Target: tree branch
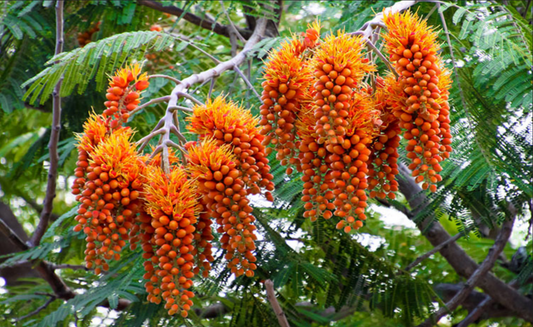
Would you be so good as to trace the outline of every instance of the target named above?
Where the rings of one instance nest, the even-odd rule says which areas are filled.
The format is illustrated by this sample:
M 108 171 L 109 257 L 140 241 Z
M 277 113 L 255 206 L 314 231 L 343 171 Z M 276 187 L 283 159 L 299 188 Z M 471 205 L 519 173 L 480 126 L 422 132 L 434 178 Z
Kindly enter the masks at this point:
M 35 269 L 41 276 L 51 287 L 57 299 L 68 300 L 74 298 L 77 294 L 70 289 L 65 283 L 53 270 L 58 268 L 44 261 L 40 261 L 35 268 Z M 0 231 L 10 239 L 21 251 L 28 250 L 30 247 L 7 225 L 0 216 Z M 115 310 L 122 310 L 132 303 L 129 300 L 119 299 L 119 307 Z M 107 300 L 100 304 L 100 306 L 109 307 Z M 62 267 L 67 265 L 58 265 Z
M 149 101 L 139 106 L 132 111 L 130 112 L 130 116 L 138 112 L 146 107 L 150 106 L 154 104 L 162 102 L 166 102 L 170 100 L 170 97 L 168 96 L 163 96 L 165 97 L 156 98 Z
M 477 286 L 484 290 L 485 292 L 503 306 L 515 312 L 519 317 L 528 321 L 533 321 L 533 301 L 525 297 L 508 285 L 493 275 L 489 273 L 480 278 Z M 440 250 L 441 254 L 458 274 L 463 277 L 468 278 L 478 269 L 478 265 L 474 261 L 465 251 L 454 242 L 450 242 L 448 245 Z M 413 216 L 424 210 L 427 199 L 419 185 L 410 177 L 410 173 L 407 167 L 403 164 L 399 164 L 399 169 L 402 175 L 398 179 L 400 192 L 401 190 L 413 210 Z M 451 237 L 433 216 L 430 216 L 422 222 L 417 223 L 417 227 L 422 231 L 424 236 L 428 239 L 433 246 L 437 246 Z
M 267 279 L 264 284 L 265 284 L 266 291 L 268 300 L 270 303 L 278 319 L 279 323 L 281 327 L 290 327 L 290 326 L 284 313 L 276 297 L 273 285 L 273 282 L 269 279 Z
M 61 102 L 60 91 L 63 78 L 61 78 L 56 85 L 53 92 L 53 114 L 51 134 L 48 146 L 49 150 L 50 164 L 48 172 L 48 177 L 46 193 L 41 214 L 40 219 L 35 231 L 30 240 L 30 245 L 35 246 L 39 244 L 47 228 L 53 208 L 53 201 L 56 195 L 56 186 L 59 157 L 58 152 L 58 145 L 61 127 Z M 64 3 L 63 0 L 57 0 L 56 5 L 56 41 L 55 56 L 63 51 L 63 7 Z
M 167 75 L 161 74 L 156 74 L 148 76 L 149 79 L 154 78 L 164 78 L 172 81 L 177 84 L 181 83 L 181 81 L 173 77 Z
M 189 12 L 185 12 L 181 9 L 175 6 L 164 6 L 160 3 L 156 1 L 146 0 L 137 0 L 137 4 L 146 6 L 155 10 L 159 11 L 180 17 L 189 22 L 203 28 L 211 31 L 217 34 L 229 37 L 231 32 L 231 26 L 226 25 L 222 25 L 210 19 L 204 19 L 193 14 Z M 252 35 L 252 31 L 245 29 L 238 29 L 239 33 L 246 39 L 250 38 Z
M 29 247 L 12 229 L 4 222 L 3 217 L 0 217 L 0 232 L 1 232 L 10 239 L 12 243 L 16 245 L 19 249 L 24 251 L 25 250 L 29 249 Z
M 511 234 L 516 216 L 514 209 L 511 217 L 503 223 L 502 228 L 493 246 L 489 249 L 489 253 L 482 263 L 469 278 L 463 287 L 450 301 L 446 303 L 445 307 L 441 307 L 437 312 L 423 322 L 419 327 L 430 327 L 435 323 L 439 321 L 441 317 L 445 315 L 446 313 L 454 311 L 466 298 L 474 288 L 480 279 L 488 273 L 493 267 L 497 258 L 505 246 Z
M 221 6 L 229 22 L 232 29 L 235 34 L 243 43 L 246 41 L 244 37 L 242 36 L 237 28 L 232 21 L 227 10 L 226 9 L 224 5 L 224 1 L 223 0 L 219 0 Z
M 438 252 L 449 244 L 456 241 L 468 233 L 472 229 L 467 229 L 463 231 L 458 233 L 454 236 L 450 238 L 438 245 L 433 248 L 433 249 L 418 257 L 410 264 L 404 269 L 405 272 L 409 271 L 424 260 L 428 258 L 432 255 Z
M 52 294 L 48 294 L 49 298 L 45 303 L 34 311 L 29 313 L 29 314 L 19 317 L 14 320 L 16 322 L 18 322 L 25 319 L 37 314 L 41 311 L 43 310 L 51 304 L 51 303 L 57 299 L 57 297 L 56 296 Z

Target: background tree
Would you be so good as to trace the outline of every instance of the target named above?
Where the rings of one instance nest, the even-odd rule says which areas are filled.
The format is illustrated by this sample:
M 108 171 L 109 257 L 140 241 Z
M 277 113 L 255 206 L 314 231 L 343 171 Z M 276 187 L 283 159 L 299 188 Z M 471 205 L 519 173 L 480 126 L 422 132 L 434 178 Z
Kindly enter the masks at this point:
M 393 326 L 432 325 L 435 318 L 448 314 L 442 325 L 527 326 L 533 324 L 533 270 L 531 226 L 533 208 L 532 167 L 532 1 L 402 1 L 286 1 L 91 1 L 3 1 L 0 19 L 0 133 L 0 254 L 5 254 L 0 270 L 4 285 L 0 290 L 1 324 L 36 326 L 84 325 L 140 326 L 145 325 L 272 326 L 279 323 L 277 311 L 282 310 L 291 326 L 331 325 L 340 326 Z M 193 310 L 187 320 L 168 316 L 164 307 L 146 303 L 141 252 L 127 250 L 106 274 L 97 276 L 83 267 L 84 238 L 73 230 L 76 207 L 69 190 L 76 161 L 74 133 L 79 132 L 91 109 L 101 113 L 107 76 L 126 63 L 143 61 L 149 75 L 166 75 L 172 78 L 152 78 L 138 111 L 129 119 L 139 138 L 148 134 L 163 115 L 176 79 L 190 81 L 189 94 L 204 100 L 210 95 L 228 94 L 256 114 L 260 103 L 256 94 L 262 80 L 262 59 L 292 32 L 301 33 L 319 16 L 326 32 L 333 30 L 379 32 L 380 25 L 367 24 L 381 9 L 393 7 L 415 11 L 439 30 L 446 65 L 453 71 L 451 87 L 453 143 L 452 157 L 443 163 L 443 180 L 435 194 L 423 192 L 403 165 L 398 199 L 371 203 L 371 216 L 357 233 L 345 234 L 337 230 L 334 222 L 320 219 L 313 223 L 304 218 L 300 197 L 302 181 L 285 175 L 285 169 L 272 156 L 271 163 L 276 187 L 273 206 L 258 197 L 253 202 L 261 238 L 257 248 L 258 269 L 254 278 L 233 278 L 218 253 L 211 275 L 197 284 Z M 381 73 L 388 67 L 373 54 Z M 185 131 L 185 111 L 177 118 Z M 193 103 L 185 99 L 177 104 L 186 108 Z M 264 280 L 274 282 L 267 295 Z M 205 73 L 215 66 L 220 74 Z

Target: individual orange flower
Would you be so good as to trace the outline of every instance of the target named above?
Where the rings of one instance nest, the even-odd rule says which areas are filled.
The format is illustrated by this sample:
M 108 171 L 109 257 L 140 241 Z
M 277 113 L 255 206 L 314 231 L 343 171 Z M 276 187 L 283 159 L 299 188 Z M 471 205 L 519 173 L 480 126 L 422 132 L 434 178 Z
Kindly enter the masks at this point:
M 106 120 L 104 116 L 98 115 L 93 112 L 84 124 L 83 127 L 84 128 L 83 133 L 75 135 L 78 142 L 78 148 L 87 151 L 91 152 L 95 146 L 101 142 L 107 135 L 108 131 Z

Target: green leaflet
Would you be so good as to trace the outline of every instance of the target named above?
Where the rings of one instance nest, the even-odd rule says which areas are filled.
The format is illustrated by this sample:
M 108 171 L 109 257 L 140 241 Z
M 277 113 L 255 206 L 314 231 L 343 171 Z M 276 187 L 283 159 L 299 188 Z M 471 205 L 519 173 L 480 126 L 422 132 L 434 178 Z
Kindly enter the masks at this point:
M 139 31 L 119 34 L 91 43 L 84 47 L 75 49 L 69 52 L 62 53 L 49 60 L 47 64 L 51 65 L 36 76 L 23 83 L 22 87 L 30 86 L 23 99 L 33 104 L 38 101 L 42 104 L 51 96 L 53 89 L 60 79 L 63 78 L 63 86 L 60 93 L 62 97 L 69 96 L 78 86 L 78 92 L 83 91 L 90 80 L 95 79 L 98 89 L 102 89 L 106 82 L 106 73 L 111 72 L 124 64 L 128 60 L 139 59 L 142 52 L 138 49 L 151 49 L 156 47 L 159 51 L 172 45 L 177 42 L 182 42 L 178 37 L 168 34 L 150 31 Z

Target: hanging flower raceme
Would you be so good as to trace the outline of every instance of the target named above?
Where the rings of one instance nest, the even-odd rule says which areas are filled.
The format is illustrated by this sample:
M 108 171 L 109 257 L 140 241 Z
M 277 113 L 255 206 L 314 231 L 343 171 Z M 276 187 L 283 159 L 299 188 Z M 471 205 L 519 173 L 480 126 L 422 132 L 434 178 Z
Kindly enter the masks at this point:
M 440 48 L 437 42 L 437 33 L 415 14 L 408 11 L 404 13 L 384 14 L 384 22 L 388 30 L 383 36 L 386 42 L 386 46 L 396 70 L 400 76 L 398 82 L 403 91 L 403 99 L 394 114 L 400 119 L 400 126 L 404 131 L 403 136 L 408 142 L 407 148 L 408 156 L 412 161 L 410 167 L 417 182 L 424 182 L 422 186 L 425 190 L 429 187 L 432 191 L 436 191 L 436 185 L 432 184 L 441 179 L 439 173 L 442 169 L 439 163 L 448 155 L 451 150 L 450 144 L 444 144 L 442 136 L 449 134 L 449 130 L 441 131 L 441 123 L 449 120 L 447 110 L 440 114 L 443 108 L 442 91 L 439 87 L 443 73 L 437 52 Z M 447 138 L 447 143 L 451 139 Z
M 128 96 L 134 88 L 138 90 L 145 89 L 148 84 L 146 76 L 140 75 L 140 69 L 137 65 L 119 71 L 111 80 L 109 89 L 108 98 L 118 93 L 118 83 L 127 91 L 122 92 L 122 97 L 114 98 L 107 102 L 108 107 L 102 115 L 91 114 L 84 126 L 84 132 L 77 136 L 78 142 L 78 160 L 75 174 L 77 178 L 72 187 L 72 191 L 80 205 L 76 219 L 78 223 L 74 230 L 79 231 L 83 230 L 87 236 L 86 262 L 88 267 L 94 268 L 97 275 L 103 269 L 108 270 L 108 261 L 113 258 L 118 259 L 121 251 L 129 239 L 130 235 L 136 235 L 138 225 L 134 223 L 135 217 L 140 209 L 139 195 L 142 190 L 142 181 L 140 173 L 144 164 L 140 161 L 134 146 L 131 141 L 132 132 L 129 127 L 125 127 L 121 124 L 126 118 L 119 115 L 108 106 L 124 107 L 126 111 L 134 102 Z M 135 85 L 128 87 L 128 81 L 137 81 Z
M 316 121 L 312 108 L 307 108 L 306 112 L 302 112 L 297 123 L 298 133 L 300 140 L 298 144 L 299 155 L 296 164 L 296 169 L 303 174 L 301 178 L 303 182 L 302 200 L 305 204 L 305 208 L 304 217 L 308 217 L 314 222 L 320 215 L 326 219 L 332 218 L 335 207 L 331 201 L 334 197 L 333 192 L 329 190 L 331 178 L 327 173 L 330 171 L 329 167 L 326 163 L 326 157 L 332 154 L 326 150 L 325 145 L 317 142 L 318 136 L 315 129 Z
M 180 313 L 183 317 L 187 316 L 192 304 L 191 298 L 195 295 L 189 290 L 194 283 L 191 279 L 195 276 L 194 269 L 194 234 L 199 208 L 196 195 L 197 189 L 196 182 L 188 178 L 186 170 L 179 166 L 173 166 L 169 175 L 165 174 L 160 167 L 147 166 L 145 172 L 146 183 L 144 187 L 145 213 L 141 214 L 142 246 L 144 253 L 144 258 L 150 259 L 143 264 L 146 271 L 144 278 L 148 280 L 145 285 L 148 295 L 148 300 L 153 303 L 159 303 L 164 299 L 165 307 L 170 315 Z
M 252 116 L 250 112 L 230 101 L 229 102 L 223 97 L 219 96 L 213 100 L 208 100 L 205 105 L 197 106 L 193 107 L 193 114 L 187 118 L 190 123 L 188 127 L 189 131 L 198 134 L 201 140 L 213 138 L 219 146 L 225 144 L 229 145 L 236 159 L 237 169 L 242 170 L 242 179 L 246 185 L 248 194 L 258 194 L 261 188 L 265 188 L 269 191 L 274 190 L 273 176 L 270 172 L 269 160 L 266 156 L 266 149 L 262 142 L 265 137 L 259 133 L 258 120 Z M 267 199 L 272 200 L 272 196 L 270 192 L 266 192 Z
M 220 241 L 226 253 L 225 257 L 228 261 L 228 266 L 236 276 L 245 275 L 250 277 L 254 275 L 256 257 L 252 253 L 255 247 L 256 236 L 254 232 L 256 228 L 253 224 L 255 218 L 251 215 L 252 209 L 246 196 L 245 186 L 242 177 L 242 173 L 238 168 L 237 162 L 232 152 L 231 147 L 225 144 L 217 145 L 217 141 L 211 138 L 194 145 L 189 145 L 187 159 L 192 177 L 198 181 L 198 189 L 202 206 L 209 216 L 215 218 L 219 226 L 217 231 L 223 235 Z
M 363 50 L 364 44 L 362 38 L 339 31 L 337 35 L 331 34 L 320 45 L 316 50 L 313 63 L 315 71 L 314 95 L 315 113 L 317 120 L 316 130 L 319 136 L 319 143 L 334 144 L 343 144 L 346 136 L 350 118 L 350 109 L 352 105 L 352 97 L 354 90 L 364 75 L 375 70 L 374 66 L 364 57 Z
M 379 133 L 370 146 L 371 152 L 369 163 L 369 176 L 368 181 L 371 199 L 377 196 L 383 199 L 388 195 L 391 199 L 395 199 L 395 193 L 398 189 L 398 183 L 395 176 L 399 173 L 397 162 L 398 158 L 398 147 L 400 143 L 400 136 L 401 131 L 398 120 L 393 113 L 394 109 L 393 106 L 397 100 L 403 92 L 393 75 L 388 75 L 385 80 L 379 77 L 376 79 L 376 89 L 374 95 L 374 101 L 376 109 L 380 112 Z
M 140 102 L 140 92 L 149 87 L 148 77 L 146 73 L 141 74 L 141 67 L 137 64 L 118 70 L 116 73 L 110 80 L 109 87 L 107 90 L 106 98 L 109 100 L 104 103 L 107 108 L 104 113 L 111 120 L 110 125 L 113 127 L 127 121 L 131 112 L 136 108 Z
M 262 119 L 260 123 L 263 127 L 261 133 L 266 136 L 263 142 L 266 145 L 273 144 L 277 153 L 276 157 L 283 165 L 287 165 L 287 158 L 295 157 L 296 129 L 295 124 L 299 113 L 304 105 L 304 101 L 309 98 L 307 94 L 312 78 L 312 72 L 307 62 L 307 58 L 303 56 L 303 50 L 307 47 L 295 38 L 283 43 L 280 49 L 270 53 L 265 67 L 262 97 L 263 104 L 260 108 Z M 313 40 L 308 37 L 307 46 L 313 45 L 318 38 L 320 26 L 316 25 L 317 30 L 310 28 L 308 33 Z
M 370 96 L 361 89 L 353 94 L 352 106 L 349 113 L 346 137 L 342 144 L 327 144 L 326 149 L 333 154 L 325 161 L 330 164 L 332 181 L 335 187 L 330 187 L 335 197 L 333 202 L 336 208 L 334 214 L 344 219 L 337 224 L 337 228 L 344 228 L 345 232 L 362 227 L 362 221 L 366 220 L 365 210 L 367 206 L 367 198 L 366 191 L 368 187 L 368 165 L 371 153 L 370 146 L 376 134 L 379 117 L 379 112 L 375 109 L 375 105 Z
M 131 141 L 131 129 L 123 129 L 110 135 L 93 148 L 88 163 L 84 180 L 78 200 L 80 204 L 78 211 L 76 231 L 83 230 L 87 237 L 86 261 L 88 268 L 95 268 L 95 273 L 99 274 L 101 269 L 108 270 L 108 261 L 112 259 L 119 260 L 121 251 L 129 239 L 129 234 L 133 226 L 135 217 L 141 206 L 139 197 L 142 184 L 140 176 L 143 164 L 138 158 L 136 150 Z

